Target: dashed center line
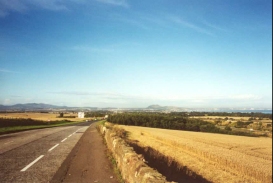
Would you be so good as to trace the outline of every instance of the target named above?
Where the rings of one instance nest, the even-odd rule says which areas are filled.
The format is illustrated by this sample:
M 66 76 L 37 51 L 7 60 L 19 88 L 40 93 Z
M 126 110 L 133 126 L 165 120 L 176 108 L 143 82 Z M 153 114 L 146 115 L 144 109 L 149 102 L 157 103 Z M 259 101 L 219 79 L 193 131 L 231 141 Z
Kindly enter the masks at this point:
M 48 152 L 52 151 L 52 150 L 58 146 L 60 144 L 56 144 L 56 145 L 49 149 Z
M 45 156 L 43 155 L 40 156 L 28 165 L 24 168 L 20 171 L 23 172 L 25 171 L 38 161 Z
M 63 142 L 68 139 L 66 138 L 61 141 L 62 142 Z
M 24 172 L 25 171 L 37 162 L 42 158 L 45 156 L 43 155 L 40 156 L 32 162 L 26 166 L 26 167 L 21 170 L 21 172 Z M 60 142 L 63 142 L 76 133 L 80 130 L 84 128 L 85 127 L 81 128 L 71 134 L 66 138 L 65 138 Z M 58 146 L 60 145 L 58 144 L 55 145 L 48 150 L 49 153 L 51 151 Z M 10 141 L 5 143 L 3 144 L 5 144 L 13 142 L 14 141 Z

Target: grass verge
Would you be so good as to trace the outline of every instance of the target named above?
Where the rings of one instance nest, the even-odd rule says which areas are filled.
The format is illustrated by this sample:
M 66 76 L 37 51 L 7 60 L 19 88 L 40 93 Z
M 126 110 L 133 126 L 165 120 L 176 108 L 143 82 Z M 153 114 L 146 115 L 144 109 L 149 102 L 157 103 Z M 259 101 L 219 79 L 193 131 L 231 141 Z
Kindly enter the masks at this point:
M 14 126 L 4 127 L 0 127 L 0 135 L 5 134 L 17 132 L 23 131 L 36 129 L 49 128 L 61 126 L 70 125 L 81 123 L 82 122 L 62 122 L 58 123 L 52 124 L 39 125 L 35 125 L 19 126 Z

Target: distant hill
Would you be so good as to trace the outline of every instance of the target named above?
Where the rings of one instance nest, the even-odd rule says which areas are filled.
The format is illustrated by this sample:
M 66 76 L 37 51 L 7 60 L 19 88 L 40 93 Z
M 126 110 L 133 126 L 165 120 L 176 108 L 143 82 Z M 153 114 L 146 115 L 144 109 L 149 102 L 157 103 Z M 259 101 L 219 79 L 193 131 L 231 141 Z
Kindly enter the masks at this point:
M 25 104 L 17 104 L 8 106 L 2 105 L 0 105 L 0 109 L 11 110 L 23 110 L 40 109 L 50 109 L 69 108 L 65 106 L 59 106 L 47 104 L 41 103 L 27 103 Z
M 148 109 L 159 109 L 164 108 L 162 106 L 155 104 L 157 105 L 151 105 L 146 108 Z
M 159 110 L 179 110 L 177 109 L 182 110 L 183 110 L 183 108 L 174 106 L 161 106 L 157 104 L 153 105 L 151 105 L 146 108 L 146 109 Z
M 95 107 L 76 107 L 60 106 L 48 104 L 40 103 L 27 103 L 25 104 L 6 105 L 0 105 L 0 110 L 3 111 L 11 110 L 12 111 L 23 111 L 27 110 L 29 111 L 33 110 L 34 111 L 51 110 L 73 110 L 77 111 L 82 110 L 96 110 L 99 108 Z

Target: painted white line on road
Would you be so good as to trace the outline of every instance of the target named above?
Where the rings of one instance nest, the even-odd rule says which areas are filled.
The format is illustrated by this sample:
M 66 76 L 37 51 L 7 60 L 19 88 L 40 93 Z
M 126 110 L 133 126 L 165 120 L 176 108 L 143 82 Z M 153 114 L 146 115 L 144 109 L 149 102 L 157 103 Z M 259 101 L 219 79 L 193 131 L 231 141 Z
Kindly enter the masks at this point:
M 68 139 L 66 138 L 61 141 L 62 142 L 63 142 Z
M 68 138 L 72 136 L 74 134 L 70 134 L 68 137 Z
M 10 141 L 5 143 L 4 144 L 12 143 L 14 141 Z
M 49 149 L 48 151 L 50 152 L 51 151 L 59 145 L 60 144 L 56 144 L 56 145 Z
M 86 127 L 83 127 L 79 129 L 75 132 L 77 132 L 83 129 L 84 128 Z
M 21 170 L 21 172 L 24 172 L 25 171 L 38 161 L 45 156 L 43 155 L 40 156 L 31 163 Z

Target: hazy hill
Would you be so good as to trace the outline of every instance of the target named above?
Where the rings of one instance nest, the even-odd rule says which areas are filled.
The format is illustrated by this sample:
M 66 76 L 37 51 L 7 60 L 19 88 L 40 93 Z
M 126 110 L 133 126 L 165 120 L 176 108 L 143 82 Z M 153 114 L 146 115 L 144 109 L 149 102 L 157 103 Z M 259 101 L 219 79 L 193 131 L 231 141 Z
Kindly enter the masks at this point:
M 41 103 L 29 103 L 25 104 L 17 104 L 8 106 L 2 105 L 0 105 L 0 109 L 13 110 L 18 110 L 35 109 L 53 109 L 64 108 L 68 108 L 65 106 L 59 106 L 47 104 Z
M 147 109 L 160 110 L 174 110 L 177 109 L 175 110 L 179 109 L 182 110 L 184 108 L 173 106 L 162 106 L 155 104 L 156 105 L 151 105 L 147 107 Z

